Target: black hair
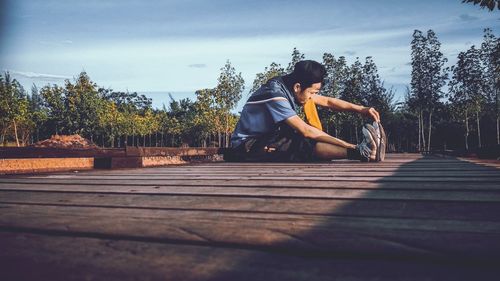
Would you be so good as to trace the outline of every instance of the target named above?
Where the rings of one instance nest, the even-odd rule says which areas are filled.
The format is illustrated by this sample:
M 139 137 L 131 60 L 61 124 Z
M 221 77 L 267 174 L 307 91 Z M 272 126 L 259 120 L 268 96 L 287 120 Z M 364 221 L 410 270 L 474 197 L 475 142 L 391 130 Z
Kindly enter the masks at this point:
M 304 60 L 296 63 L 293 71 L 290 75 L 291 80 L 295 83 L 299 83 L 302 89 L 306 89 L 315 83 L 323 83 L 326 72 L 325 67 L 321 64 L 315 61 L 311 60 Z

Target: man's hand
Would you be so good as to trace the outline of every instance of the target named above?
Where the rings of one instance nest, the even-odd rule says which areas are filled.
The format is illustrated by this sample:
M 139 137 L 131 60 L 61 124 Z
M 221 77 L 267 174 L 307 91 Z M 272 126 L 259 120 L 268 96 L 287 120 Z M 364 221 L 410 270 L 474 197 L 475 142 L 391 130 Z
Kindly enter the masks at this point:
M 378 112 L 372 107 L 363 107 L 360 113 L 365 116 L 372 119 L 377 122 L 380 122 L 380 116 Z

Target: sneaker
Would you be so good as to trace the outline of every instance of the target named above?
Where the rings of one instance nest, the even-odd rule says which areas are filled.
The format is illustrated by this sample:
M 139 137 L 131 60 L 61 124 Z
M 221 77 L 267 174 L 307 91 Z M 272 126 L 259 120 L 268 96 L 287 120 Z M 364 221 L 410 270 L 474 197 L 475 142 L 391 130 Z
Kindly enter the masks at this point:
M 363 140 L 357 147 L 362 157 L 362 161 L 366 162 L 371 161 L 376 161 L 377 149 L 377 144 L 374 137 L 374 133 L 370 132 L 370 129 L 369 130 L 366 126 L 362 128 Z M 372 126 L 371 130 L 373 130 Z
M 372 159 L 372 161 L 377 162 L 379 161 L 380 155 L 380 138 L 381 140 L 380 134 L 381 136 L 380 131 L 378 125 L 377 126 L 375 121 L 374 123 L 372 124 L 376 126 L 372 126 L 371 124 L 365 124 L 364 126 L 370 133 L 377 149 L 376 150 L 375 159 Z
M 384 130 L 382 125 L 378 122 L 374 122 L 373 125 L 373 126 L 378 133 L 379 141 L 378 152 L 377 157 L 377 161 L 384 161 L 385 159 L 386 150 L 387 144 L 387 138 Z

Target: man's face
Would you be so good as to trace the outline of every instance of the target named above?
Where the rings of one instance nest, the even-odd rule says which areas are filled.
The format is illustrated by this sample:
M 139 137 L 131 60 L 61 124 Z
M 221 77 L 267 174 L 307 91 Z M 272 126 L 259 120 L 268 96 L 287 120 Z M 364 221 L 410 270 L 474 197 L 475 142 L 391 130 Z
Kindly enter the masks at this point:
M 321 88 L 321 83 L 319 82 L 320 83 L 315 83 L 313 84 L 309 87 L 303 90 L 299 83 L 296 83 L 293 88 L 296 100 L 300 105 L 304 105 L 312 96 L 313 95 L 318 94 Z

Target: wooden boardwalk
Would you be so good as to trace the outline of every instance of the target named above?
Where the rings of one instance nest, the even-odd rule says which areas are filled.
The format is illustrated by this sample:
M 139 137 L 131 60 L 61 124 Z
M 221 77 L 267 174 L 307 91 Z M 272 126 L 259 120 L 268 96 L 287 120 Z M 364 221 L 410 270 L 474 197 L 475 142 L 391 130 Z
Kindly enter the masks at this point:
M 114 170 L 98 170 L 70 173 L 0 177 L 0 280 L 9 280 L 499 280 L 500 272 L 500 163 L 496 161 L 474 163 L 453 158 L 401 154 L 390 155 L 384 163 L 362 163 L 351 161 L 307 164 L 263 163 L 210 163 L 154 168 Z

